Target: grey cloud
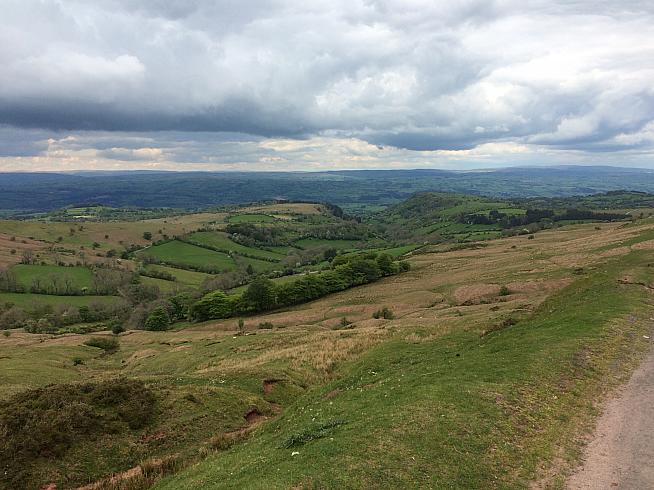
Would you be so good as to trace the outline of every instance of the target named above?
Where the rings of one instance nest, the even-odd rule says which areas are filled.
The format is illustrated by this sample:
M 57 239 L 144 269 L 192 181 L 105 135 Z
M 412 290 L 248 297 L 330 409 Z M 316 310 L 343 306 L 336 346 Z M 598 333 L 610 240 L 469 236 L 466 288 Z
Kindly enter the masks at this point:
M 220 161 L 238 157 L 241 148 L 233 143 L 218 145 L 224 153 L 216 154 L 206 132 L 233 133 L 236 141 L 244 133 L 261 137 L 311 138 L 318 135 L 361 139 L 374 144 L 414 150 L 468 150 L 488 142 L 509 141 L 569 150 L 604 152 L 652 146 L 648 139 L 626 138 L 616 145 L 615 138 L 637 134 L 654 119 L 654 8 L 650 2 L 570 1 L 465 0 L 460 2 L 416 0 L 337 0 L 330 2 L 203 0 L 102 0 L 95 2 L 42 0 L 7 0 L 0 25 L 0 125 L 57 131 L 106 131 L 147 133 L 172 161 Z M 106 135 L 93 143 L 103 158 L 132 158 L 139 143 L 123 135 L 111 143 Z M 158 131 L 178 133 L 193 132 L 192 143 L 173 145 L 149 133 Z M 25 149 L 0 148 L 4 154 L 44 150 L 27 142 Z M 262 152 L 256 158 L 280 156 Z

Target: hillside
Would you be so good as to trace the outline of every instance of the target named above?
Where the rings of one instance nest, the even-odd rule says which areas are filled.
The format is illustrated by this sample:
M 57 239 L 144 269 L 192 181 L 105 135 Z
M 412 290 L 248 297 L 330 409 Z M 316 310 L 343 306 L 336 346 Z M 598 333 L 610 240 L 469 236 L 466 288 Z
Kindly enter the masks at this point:
M 38 322 L 7 330 L 0 340 L 0 428 L 12 435 L 1 442 L 2 486 L 31 489 L 52 482 L 63 488 L 95 482 L 117 472 L 120 476 L 100 488 L 301 488 L 441 486 L 455 488 L 515 488 L 539 481 L 558 486 L 575 462 L 586 430 L 592 425 L 595 401 L 626 376 L 648 346 L 650 308 L 648 264 L 653 260 L 654 221 L 634 208 L 620 208 L 628 219 L 562 221 L 531 234 L 510 236 L 503 231 L 477 242 L 454 234 L 433 244 L 402 245 L 375 230 L 385 222 L 350 220 L 321 205 L 284 202 L 138 221 L 24 221 L 41 249 L 39 260 L 51 261 L 58 242 L 72 250 L 100 236 L 93 267 L 26 264 L 13 267 L 20 286 L 31 285 L 38 270 L 70 275 L 47 285 L 98 292 L 100 264 L 112 260 L 121 270 L 137 272 L 101 298 L 120 306 L 81 308 L 99 298 L 90 294 L 67 296 L 59 289 L 39 294 L 55 305 L 69 303 L 65 316 L 56 309 L 43 310 L 31 292 L 1 293 L 14 302 L 21 296 L 42 310 L 29 312 Z M 456 225 L 459 217 L 512 209 L 525 217 L 531 205 L 468 196 L 419 195 L 384 214 L 388 222 Z M 50 331 L 48 324 L 58 313 L 69 319 L 72 304 L 82 313 L 113 311 L 105 320 L 90 319 Z M 159 231 L 145 222 L 181 232 L 157 243 L 143 237 L 144 230 Z M 195 270 L 194 256 L 204 268 L 208 257 L 220 258 L 219 271 Z M 208 312 L 209 320 L 173 316 L 184 310 Z M 127 258 L 106 257 L 106 251 L 121 241 Z M 250 264 L 255 271 L 238 288 L 237 273 Z M 275 277 L 275 268 L 284 263 L 295 268 L 292 274 Z M 632 197 L 613 195 L 622 203 L 648 205 Z M 567 205 L 553 204 L 554 216 L 565 216 Z M 136 312 L 149 312 L 136 327 L 130 324 Z M 73 223 L 74 235 L 56 238 Z M 17 230 L 13 221 L 4 221 L 6 231 Z M 155 284 L 158 296 L 147 298 Z

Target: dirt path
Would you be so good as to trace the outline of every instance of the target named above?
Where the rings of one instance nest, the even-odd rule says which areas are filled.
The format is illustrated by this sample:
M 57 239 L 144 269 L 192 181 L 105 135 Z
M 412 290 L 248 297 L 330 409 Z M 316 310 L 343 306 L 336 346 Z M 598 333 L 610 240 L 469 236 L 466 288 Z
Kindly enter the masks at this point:
M 600 490 L 607 489 L 623 489 L 627 490 L 654 489 L 654 349 L 636 371 L 624 389 L 618 396 L 607 403 L 604 413 L 600 418 L 591 442 L 585 450 L 584 462 L 571 477 L 568 481 L 567 488 L 571 490 L 586 489 Z

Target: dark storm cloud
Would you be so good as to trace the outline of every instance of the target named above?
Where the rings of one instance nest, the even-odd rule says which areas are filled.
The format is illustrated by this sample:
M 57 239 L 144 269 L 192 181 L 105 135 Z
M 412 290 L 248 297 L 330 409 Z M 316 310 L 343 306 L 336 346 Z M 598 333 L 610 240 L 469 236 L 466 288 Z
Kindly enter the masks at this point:
M 217 161 L 235 156 L 239 148 L 220 143 L 223 155 L 214 154 L 217 142 L 207 142 L 206 132 L 245 133 L 259 137 L 360 139 L 376 145 L 417 150 L 468 150 L 492 142 L 536 145 L 553 149 L 604 152 L 651 148 L 654 107 L 654 10 L 651 2 L 472 0 L 456 2 L 424 0 L 341 0 L 309 2 L 290 1 L 130 0 L 5 0 L 0 25 L 0 125 L 58 131 L 117 131 L 123 141 L 108 143 L 105 136 L 94 142 L 101 158 L 142 160 L 148 153 L 132 154 L 137 146 L 160 148 L 170 161 Z M 0 150 L 3 156 L 43 151 L 43 140 L 29 135 L 24 143 L 3 144 Z M 150 142 L 135 142 L 127 132 L 193 132 L 172 150 L 164 137 L 149 134 Z M 284 157 L 276 150 L 265 150 L 260 158 Z M 66 148 L 75 149 L 84 139 L 68 141 Z

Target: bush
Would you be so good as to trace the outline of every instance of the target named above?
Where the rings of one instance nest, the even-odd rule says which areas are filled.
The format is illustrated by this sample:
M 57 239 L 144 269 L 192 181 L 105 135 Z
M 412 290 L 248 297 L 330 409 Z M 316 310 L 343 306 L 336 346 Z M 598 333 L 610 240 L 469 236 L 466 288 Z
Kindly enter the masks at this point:
M 166 310 L 164 307 L 156 307 L 150 314 L 145 322 L 144 326 L 145 330 L 154 331 L 163 331 L 167 330 L 170 323 L 170 319 Z
M 389 308 L 388 307 L 384 307 L 379 310 L 378 310 L 373 313 L 373 318 L 378 319 L 382 318 L 385 319 L 395 319 L 393 311 Z
M 505 285 L 504 285 L 500 288 L 499 295 L 501 296 L 505 296 L 510 295 L 510 292 L 509 288 Z
M 88 448 L 89 441 L 101 442 L 102 438 L 129 431 L 138 430 L 146 426 L 154 416 L 156 405 L 156 396 L 140 380 L 113 379 L 96 383 L 51 385 L 46 387 L 24 391 L 6 400 L 0 401 L 0 432 L 3 436 L 0 446 L 0 460 L 4 469 L 0 476 L 0 488 L 40 488 L 43 482 L 38 479 L 44 476 L 38 472 L 43 466 L 35 463 L 45 460 L 52 461 L 66 456 L 71 450 Z
M 119 335 L 119 334 L 124 332 L 125 330 L 124 326 L 119 322 L 117 321 L 113 321 L 110 326 L 111 330 L 114 335 Z
M 107 353 L 116 352 L 119 348 L 119 343 L 117 339 L 109 337 L 94 337 L 83 343 L 90 347 L 99 348 L 103 350 Z
M 274 325 L 271 322 L 267 321 L 268 322 L 263 322 L 259 323 L 258 328 L 261 329 L 273 329 Z

